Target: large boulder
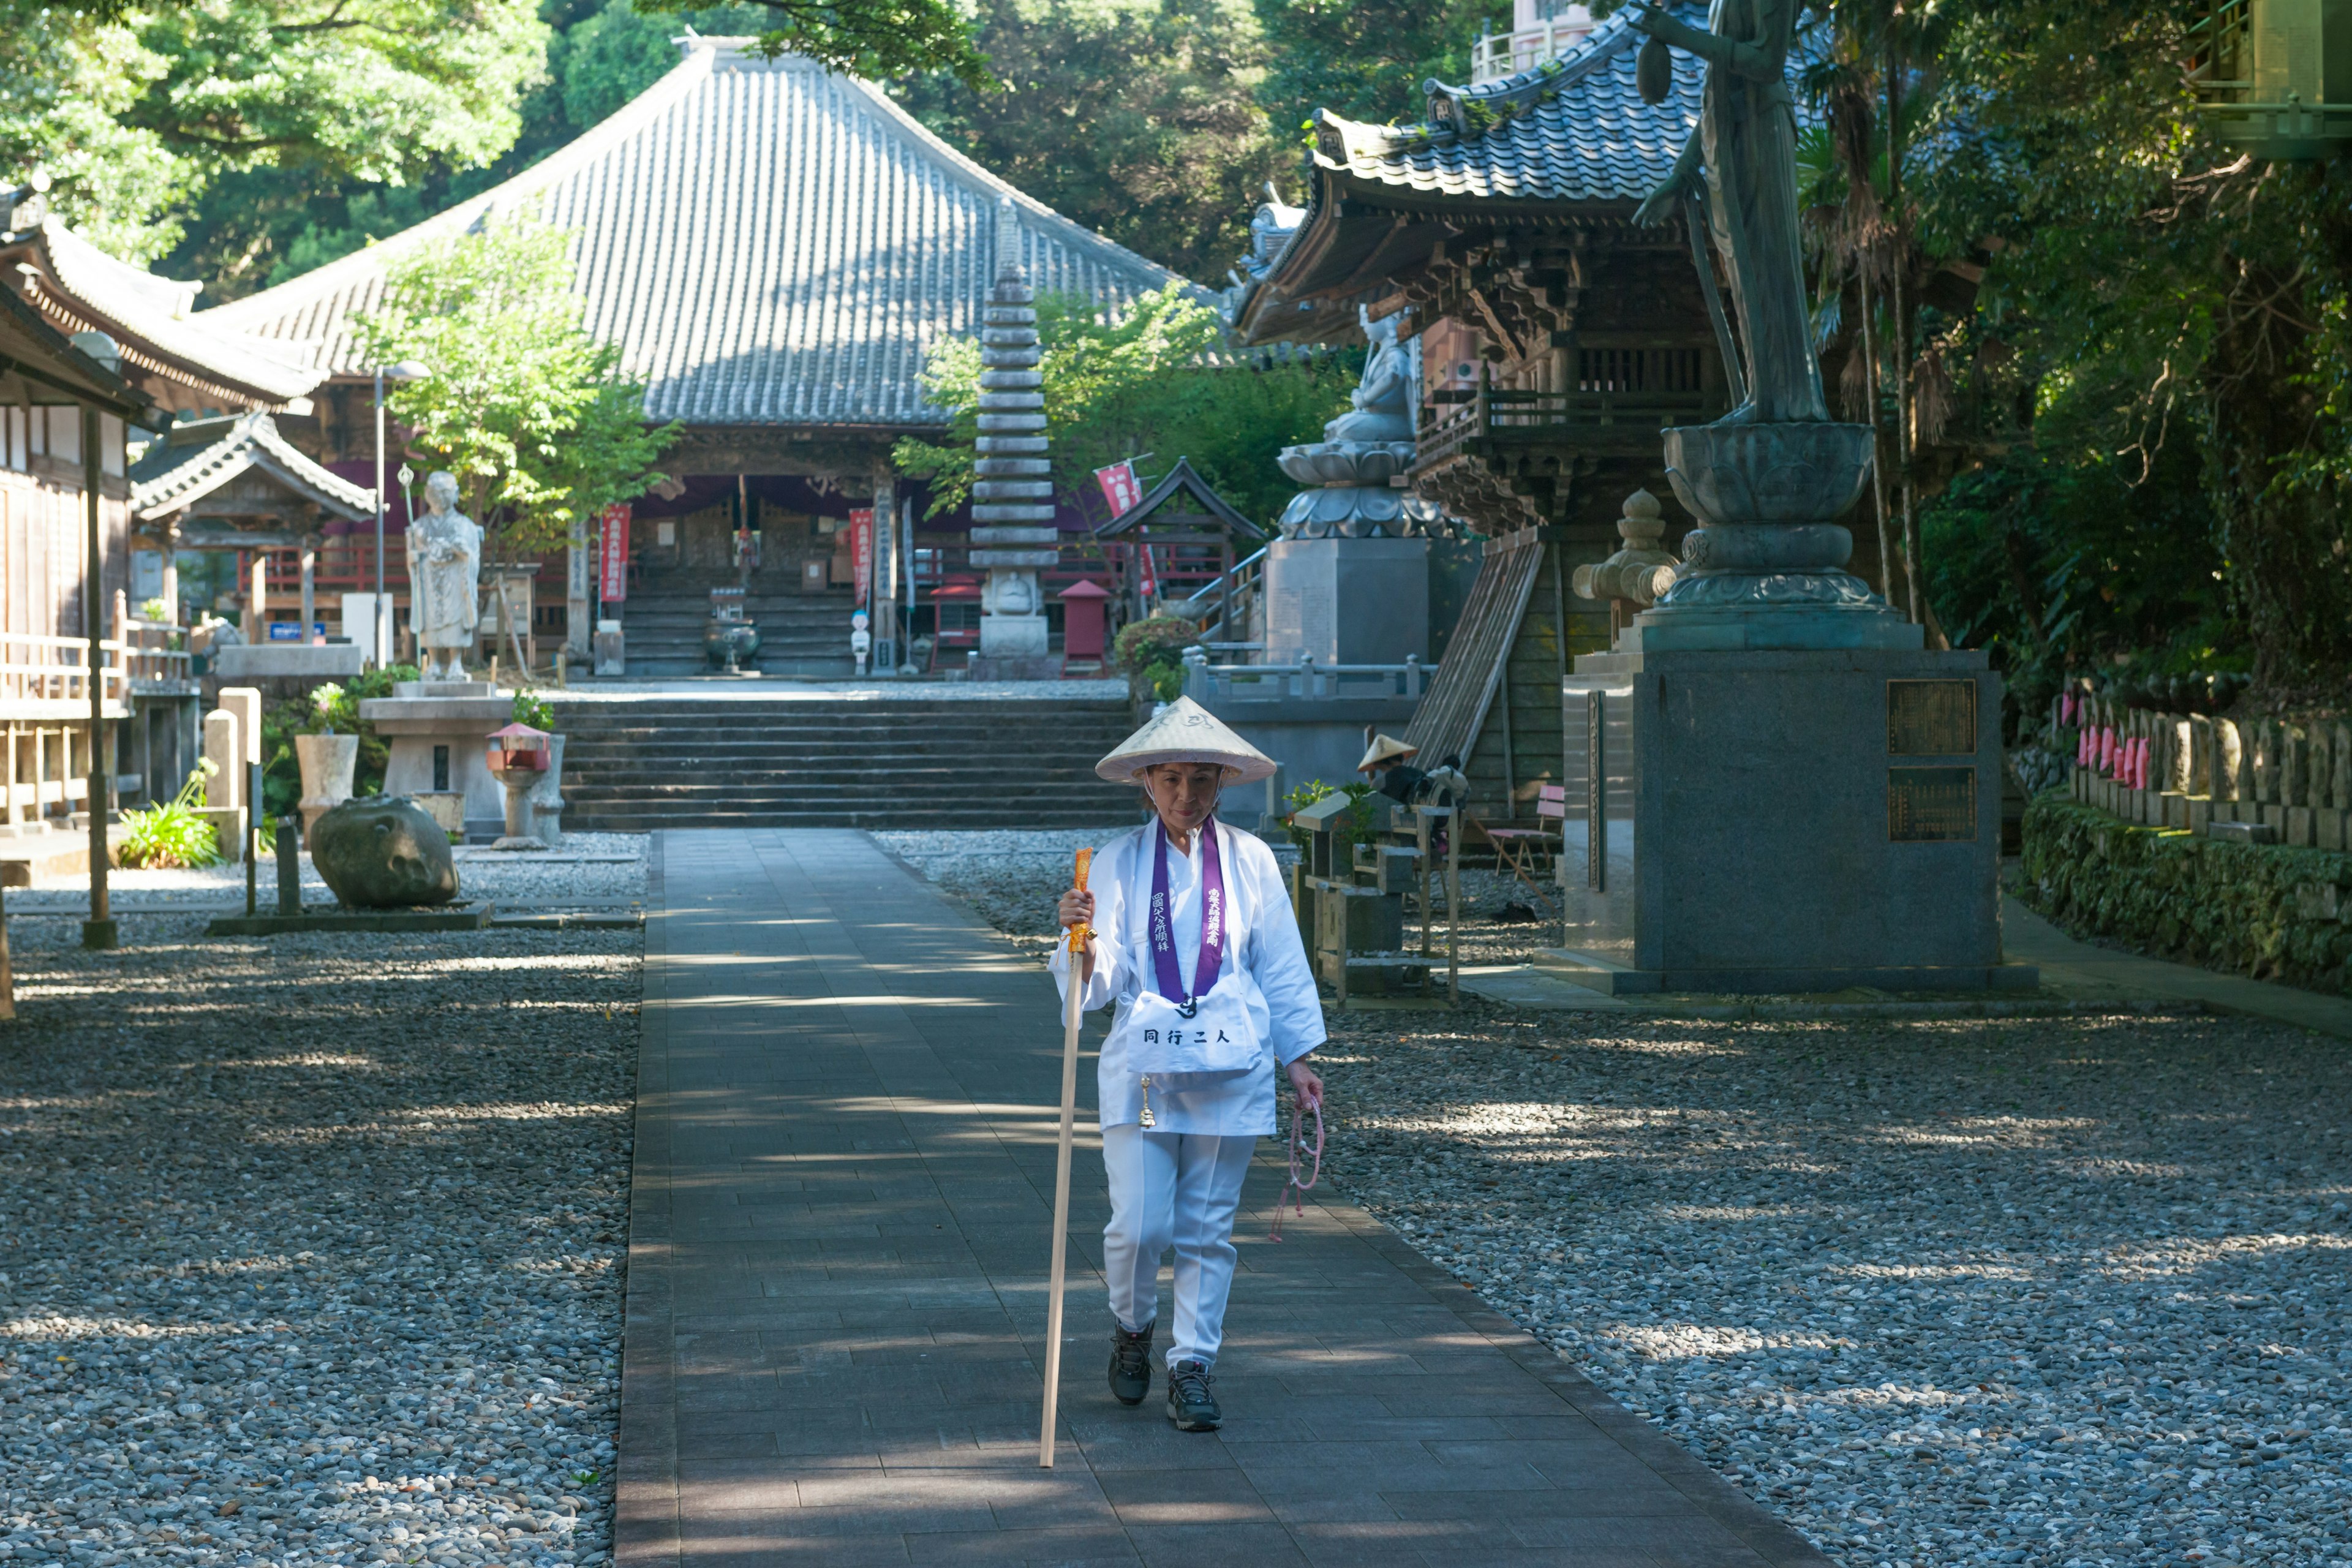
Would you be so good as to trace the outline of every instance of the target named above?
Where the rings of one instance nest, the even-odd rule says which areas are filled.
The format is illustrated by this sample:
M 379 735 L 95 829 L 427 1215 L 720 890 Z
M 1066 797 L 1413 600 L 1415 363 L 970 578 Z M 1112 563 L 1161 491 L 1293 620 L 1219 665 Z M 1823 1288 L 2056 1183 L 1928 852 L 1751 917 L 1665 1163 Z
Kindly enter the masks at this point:
M 312 830 L 311 858 L 320 876 L 343 906 L 362 909 L 446 904 L 457 895 L 458 880 L 447 835 L 422 808 L 403 795 L 348 799 L 320 815 Z

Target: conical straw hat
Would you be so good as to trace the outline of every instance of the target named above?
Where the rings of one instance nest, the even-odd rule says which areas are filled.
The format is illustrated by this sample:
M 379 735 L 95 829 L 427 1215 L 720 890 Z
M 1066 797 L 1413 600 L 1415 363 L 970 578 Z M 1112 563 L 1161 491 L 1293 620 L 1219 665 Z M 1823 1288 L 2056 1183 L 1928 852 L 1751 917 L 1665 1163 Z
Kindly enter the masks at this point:
M 1277 771 L 1276 763 L 1192 699 L 1183 696 L 1145 724 L 1096 764 L 1098 776 L 1114 783 L 1129 783 L 1143 770 L 1167 763 L 1200 763 L 1220 765 L 1233 772 L 1229 783 L 1261 782 Z
M 1360 773 L 1368 773 L 1383 762 L 1409 758 L 1417 754 L 1417 749 L 1384 733 L 1376 734 L 1357 769 Z

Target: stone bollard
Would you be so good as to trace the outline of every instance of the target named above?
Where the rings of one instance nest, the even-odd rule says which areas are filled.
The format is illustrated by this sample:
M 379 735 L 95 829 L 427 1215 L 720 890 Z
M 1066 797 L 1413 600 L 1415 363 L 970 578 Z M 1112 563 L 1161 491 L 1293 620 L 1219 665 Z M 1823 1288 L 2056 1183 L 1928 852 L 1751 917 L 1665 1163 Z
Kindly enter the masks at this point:
M 299 917 L 301 912 L 301 883 L 300 866 L 301 833 L 293 818 L 280 817 L 278 824 L 275 846 L 278 888 L 278 913 L 282 917 Z

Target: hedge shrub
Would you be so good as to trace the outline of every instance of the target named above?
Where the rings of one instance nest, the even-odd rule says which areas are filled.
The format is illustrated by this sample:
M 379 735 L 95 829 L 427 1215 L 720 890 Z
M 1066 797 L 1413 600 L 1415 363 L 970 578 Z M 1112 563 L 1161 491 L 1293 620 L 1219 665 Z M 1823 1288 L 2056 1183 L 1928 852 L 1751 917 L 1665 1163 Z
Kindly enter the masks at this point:
M 2026 901 L 2074 934 L 2107 937 L 2158 956 L 2336 994 L 2352 987 L 2352 855 L 2318 849 L 2225 843 L 2176 830 L 2129 824 L 2054 792 L 2034 798 L 2023 817 L 2022 855 Z

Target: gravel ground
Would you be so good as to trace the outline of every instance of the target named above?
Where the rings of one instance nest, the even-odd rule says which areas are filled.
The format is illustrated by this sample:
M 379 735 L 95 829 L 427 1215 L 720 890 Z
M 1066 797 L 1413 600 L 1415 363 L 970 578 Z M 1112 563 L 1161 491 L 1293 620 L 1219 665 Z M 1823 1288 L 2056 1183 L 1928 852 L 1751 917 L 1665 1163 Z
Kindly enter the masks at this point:
M 1343 1119 L 1326 1167 L 1349 1194 L 1846 1563 L 2174 1563 L 2352 1561 L 2352 1059 L 2342 1044 L 2255 1022 L 2203 1016 L 1855 1026 L 1707 1026 L 1488 1013 L 1399 1027 L 1396 1015 L 1350 1016 L 1324 1054 Z
M 128 927 L 125 951 L 86 954 L 66 920 L 11 921 L 20 1018 L 0 1028 L 0 1563 L 102 1568 L 142 1557 L 253 1568 L 310 1563 L 604 1563 L 610 1560 L 611 1481 L 640 952 L 637 933 L 565 931 L 207 941 L 199 916 L 156 914 Z
M 908 863 L 939 887 L 971 906 L 982 917 L 1013 938 L 1026 951 L 1044 954 L 1058 931 L 1054 910 L 1060 895 L 1070 885 L 1076 852 L 1081 848 L 1096 848 L 1131 828 L 1130 823 L 1093 830 L 929 832 L 879 832 L 871 837 L 888 853 Z
M 502 909 L 640 908 L 646 893 L 647 836 L 631 834 L 567 833 L 562 849 L 546 852 L 499 852 L 483 846 L 462 847 L 456 852 L 461 898 L 488 900 Z M 129 913 L 182 906 L 242 911 L 247 874 L 241 865 L 223 865 L 200 869 L 109 870 L 110 902 Z M 10 889 L 5 898 L 8 914 L 87 914 L 88 876 L 82 873 L 35 889 Z M 335 900 L 304 854 L 301 858 L 305 905 L 331 905 Z M 266 910 L 276 908 L 277 868 L 274 857 L 264 856 L 257 868 L 258 898 Z
M 1349 1013 L 1324 1050 L 1334 1107 L 1327 1174 L 1352 1197 L 1847 1565 L 2352 1563 L 2352 1047 L 2256 1021 L 2206 1016 L 1738 1025 L 1513 1013 L 1475 1004 L 1457 1013 Z M 1039 952 L 1075 835 L 898 836 L 891 847 Z M 1465 962 L 1506 962 L 1549 940 L 1539 921 L 1492 919 L 1525 892 L 1475 872 Z
M 887 851 L 907 861 L 935 884 L 964 901 L 1025 950 L 1043 954 L 1057 931 L 1053 907 L 1069 882 L 1076 849 L 1099 847 L 1132 825 L 1118 825 L 1096 830 L 1038 831 L 885 832 L 872 835 Z M 1462 871 L 1463 922 L 1457 939 L 1462 964 L 1522 963 L 1535 948 L 1559 944 L 1559 925 L 1524 884 L 1490 870 L 1472 868 Z M 1418 949 L 1420 933 L 1416 918 L 1408 916 L 1407 946 Z M 1286 846 L 1276 850 L 1286 865 L 1294 861 L 1297 852 Z

